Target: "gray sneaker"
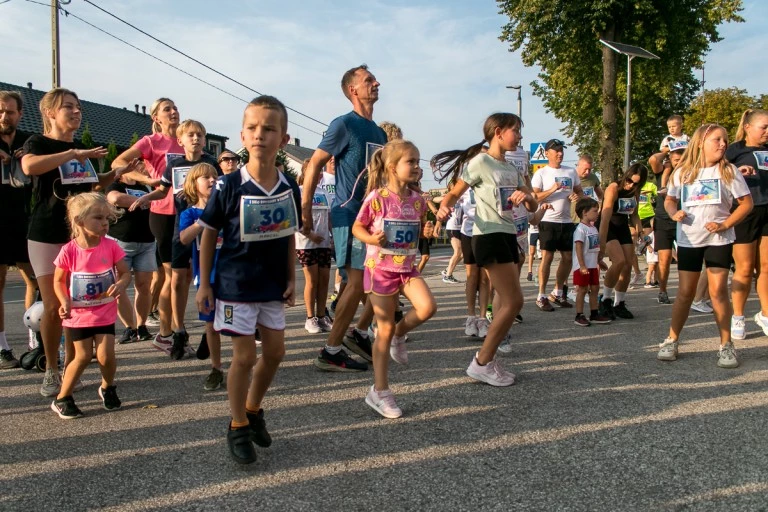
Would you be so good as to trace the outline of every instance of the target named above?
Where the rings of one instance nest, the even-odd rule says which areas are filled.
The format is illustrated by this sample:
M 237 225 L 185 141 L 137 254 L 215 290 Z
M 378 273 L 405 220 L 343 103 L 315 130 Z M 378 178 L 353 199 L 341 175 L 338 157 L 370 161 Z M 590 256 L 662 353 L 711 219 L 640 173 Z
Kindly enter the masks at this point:
M 678 351 L 678 341 L 667 337 L 664 342 L 659 345 L 659 350 L 657 354 L 657 359 L 663 361 L 674 361 L 677 359 Z
M 736 368 L 739 366 L 739 362 L 737 358 L 737 354 L 734 346 L 732 342 L 729 342 L 722 346 L 721 345 L 719 352 L 718 367 L 725 368 Z
M 205 380 L 204 387 L 205 391 L 212 391 L 220 388 L 223 382 L 224 378 L 224 374 L 220 369 L 212 368 L 210 373 Z
M 45 397 L 57 396 L 60 391 L 61 383 L 60 375 L 56 369 L 47 369 L 45 373 L 44 380 L 40 390 L 40 394 Z
M 0 369 L 11 369 L 19 367 L 20 365 L 19 361 L 14 357 L 12 350 L 0 350 Z
M 671 302 L 668 296 L 668 292 L 659 292 L 658 295 L 657 301 L 661 304 L 671 304 Z

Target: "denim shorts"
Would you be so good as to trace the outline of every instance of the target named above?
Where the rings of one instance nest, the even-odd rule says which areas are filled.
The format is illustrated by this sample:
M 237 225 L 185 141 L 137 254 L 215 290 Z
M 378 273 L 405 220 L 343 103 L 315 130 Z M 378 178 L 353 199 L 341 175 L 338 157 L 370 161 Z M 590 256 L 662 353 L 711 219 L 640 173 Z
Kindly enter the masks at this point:
M 117 240 L 118 245 L 125 251 L 125 256 L 123 259 L 131 270 L 138 272 L 153 272 L 157 270 L 156 246 L 156 242 L 143 243 L 129 242 L 124 242 Z

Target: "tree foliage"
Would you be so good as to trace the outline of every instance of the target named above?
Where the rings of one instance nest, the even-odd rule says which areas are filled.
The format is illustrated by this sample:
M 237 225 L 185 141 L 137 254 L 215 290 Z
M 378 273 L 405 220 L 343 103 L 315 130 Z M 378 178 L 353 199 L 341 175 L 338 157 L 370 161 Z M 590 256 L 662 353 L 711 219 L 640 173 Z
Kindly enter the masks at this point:
M 89 124 L 86 123 L 81 137 L 81 141 L 84 146 L 89 149 L 95 147 L 95 142 L 92 136 L 90 129 Z
M 702 123 L 715 122 L 727 129 L 731 141 L 735 137 L 736 131 L 742 115 L 745 110 L 751 108 L 765 108 L 768 95 L 763 95 L 759 97 L 749 95 L 746 90 L 733 87 L 725 89 L 705 90 L 691 102 L 690 107 L 684 118 L 684 127 L 685 133 L 692 134 Z
M 633 63 L 631 124 L 632 158 L 645 159 L 666 132 L 665 120 L 671 113 L 683 113 L 701 84 L 693 75 L 693 68 L 701 68 L 703 56 L 712 44 L 720 40 L 717 28 L 723 22 L 740 21 L 741 0 L 597 0 L 574 2 L 566 0 L 497 0 L 501 13 L 511 20 L 502 29 L 501 40 L 509 43 L 511 52 L 520 49 L 525 66 L 538 65 L 542 70 L 531 85 L 535 94 L 541 98 L 546 108 L 567 125 L 565 132 L 581 151 L 597 155 L 604 182 L 614 177 L 622 159 L 624 108 L 626 93 L 626 59 L 600 44 L 602 39 L 640 46 L 659 56 L 659 60 L 634 59 Z
M 129 143 L 129 147 L 133 147 L 139 139 L 139 137 L 138 133 L 134 132 L 131 139 Z
M 107 147 L 107 154 L 103 160 L 103 168 L 104 172 L 108 171 L 111 167 L 111 163 L 117 158 L 118 154 L 118 149 L 114 140 L 111 140 Z

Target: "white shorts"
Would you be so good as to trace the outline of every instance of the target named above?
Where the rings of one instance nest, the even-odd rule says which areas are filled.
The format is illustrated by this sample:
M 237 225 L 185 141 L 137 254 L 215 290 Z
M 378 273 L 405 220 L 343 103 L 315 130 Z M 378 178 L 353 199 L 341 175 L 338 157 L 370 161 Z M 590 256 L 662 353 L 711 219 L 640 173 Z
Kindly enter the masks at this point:
M 658 256 L 657 252 L 653 251 L 653 252 L 647 250 L 645 255 L 646 263 L 649 264 L 654 263 L 658 263 Z
M 284 330 L 286 326 L 285 317 L 285 305 L 282 301 L 260 302 L 232 302 L 216 299 L 214 330 L 228 336 L 253 336 L 258 325 L 273 330 Z

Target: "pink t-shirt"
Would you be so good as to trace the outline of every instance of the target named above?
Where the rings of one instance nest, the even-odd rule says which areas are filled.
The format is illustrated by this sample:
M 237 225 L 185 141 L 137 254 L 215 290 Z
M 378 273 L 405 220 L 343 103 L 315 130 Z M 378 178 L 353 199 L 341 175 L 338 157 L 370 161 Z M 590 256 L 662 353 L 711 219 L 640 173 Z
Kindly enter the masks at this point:
M 369 243 L 366 247 L 366 257 L 365 266 L 369 268 L 401 273 L 411 272 L 417 252 L 421 223 L 426 214 L 426 204 L 421 195 L 413 191 L 404 200 L 386 188 L 382 188 L 371 192 L 365 199 L 356 220 L 364 225 L 371 234 L 382 231 L 386 234 L 387 240 L 385 249 Z
M 176 156 L 184 156 L 184 150 L 178 143 L 177 139 L 159 133 L 146 136 L 137 141 L 134 147 L 140 151 L 150 175 L 153 179 L 160 179 L 165 171 L 168 158 L 172 158 Z M 157 214 L 174 215 L 175 213 L 173 194 L 168 194 L 165 199 L 151 202 L 150 211 Z
M 114 265 L 126 255 L 115 240 L 104 237 L 97 247 L 83 249 L 73 239 L 63 246 L 54 262 L 57 267 L 67 271 L 68 291 L 73 300 L 70 319 L 63 319 L 62 326 L 71 328 L 94 327 L 114 324 L 117 316 L 117 301 L 113 298 L 105 296 L 109 286 L 116 281 Z

